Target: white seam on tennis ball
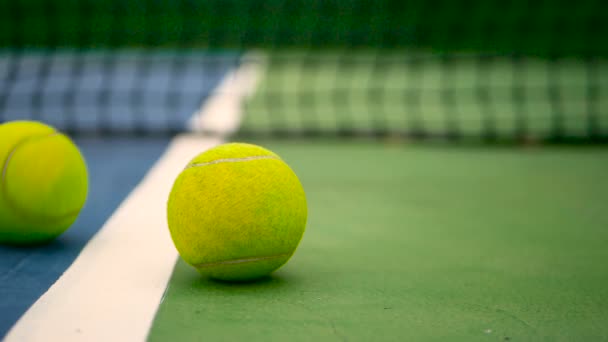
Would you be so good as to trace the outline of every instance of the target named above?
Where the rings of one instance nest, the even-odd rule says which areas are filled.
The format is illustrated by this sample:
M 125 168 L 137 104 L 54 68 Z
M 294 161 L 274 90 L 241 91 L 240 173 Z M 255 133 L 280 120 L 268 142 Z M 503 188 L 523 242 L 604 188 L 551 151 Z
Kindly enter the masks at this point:
M 186 169 L 190 168 L 206 166 L 216 164 L 225 163 L 238 162 L 242 162 L 255 160 L 272 159 L 279 160 L 281 159 L 275 156 L 270 155 L 268 156 L 254 156 L 238 158 L 233 158 L 219 159 L 212 161 L 208 162 L 198 163 L 189 164 L 186 168 Z
M 222 261 L 198 264 L 194 265 L 196 268 L 213 267 L 213 266 L 228 265 L 240 264 L 244 263 L 253 262 L 272 259 L 283 257 L 290 256 L 290 253 L 285 253 L 269 256 L 253 257 L 247 258 L 237 259 Z
M 26 137 L 16 143 L 11 149 L 3 163 L 2 170 L 0 177 L 0 195 L 5 198 L 7 204 L 18 214 L 23 217 L 34 218 L 35 221 L 44 220 L 49 220 L 53 222 L 58 222 L 78 214 L 81 209 L 74 210 L 61 215 L 53 216 L 49 215 L 31 214 L 28 211 L 21 208 L 13 202 L 7 193 L 6 182 L 7 184 L 6 174 L 8 171 L 8 167 L 13 156 L 21 146 L 32 140 L 38 139 L 49 138 L 54 136 L 61 135 L 61 133 L 56 131 L 50 132 L 52 133 L 30 136 Z
M 43 138 L 50 137 L 60 134 L 57 132 L 53 132 L 49 134 L 48 134 L 32 136 L 26 137 L 16 143 L 11 149 L 8 154 L 6 159 L 4 160 L 1 178 L 3 186 L 5 179 L 8 168 L 9 162 L 10 164 L 11 159 L 20 146 L 35 138 Z

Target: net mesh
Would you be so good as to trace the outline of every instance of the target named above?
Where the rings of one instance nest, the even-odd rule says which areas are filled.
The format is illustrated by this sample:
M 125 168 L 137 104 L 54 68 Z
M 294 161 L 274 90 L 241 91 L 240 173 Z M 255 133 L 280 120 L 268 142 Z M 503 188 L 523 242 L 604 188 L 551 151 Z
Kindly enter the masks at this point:
M 0 0 L 0 120 L 32 119 L 45 121 L 74 134 L 170 134 L 195 129 L 209 133 L 220 129 L 204 120 L 193 126 L 192 116 L 210 98 L 242 98 L 236 102 L 243 114 L 239 133 L 253 135 L 399 136 L 417 139 L 432 138 L 485 141 L 572 141 L 595 142 L 608 140 L 608 29 L 607 6 L 601 0 L 561 1 L 488 1 L 286 0 L 244 1 L 226 0 L 116 0 L 100 1 Z M 254 89 L 244 96 L 232 72 L 244 66 L 256 66 L 259 76 Z

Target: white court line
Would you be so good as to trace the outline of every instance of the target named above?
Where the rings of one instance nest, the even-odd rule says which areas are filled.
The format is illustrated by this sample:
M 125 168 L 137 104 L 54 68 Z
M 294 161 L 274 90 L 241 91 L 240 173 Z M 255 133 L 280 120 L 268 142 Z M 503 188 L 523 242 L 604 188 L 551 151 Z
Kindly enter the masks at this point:
M 240 127 L 244 102 L 253 95 L 259 81 L 263 74 L 266 62 L 265 56 L 262 53 L 252 52 L 244 56 L 241 61 L 239 68 L 229 73 L 215 89 L 211 98 L 207 100 L 198 112 L 189 121 L 188 126 L 192 131 L 199 132 L 232 134 Z
M 222 143 L 223 137 L 193 137 L 184 135 L 178 137 L 171 143 L 166 152 L 99 231 L 84 248 L 74 262 L 58 280 L 20 319 L 5 338 L 5 342 L 56 341 L 66 342 L 75 341 L 131 342 L 145 341 L 173 270 L 178 253 L 172 243 L 166 223 L 166 202 L 175 178 L 196 154 Z M 249 92 L 229 90 L 233 98 L 223 96 L 221 101 L 211 98 L 214 107 L 203 114 L 214 118 L 201 117 L 201 123 L 215 123 L 214 129 L 236 129 L 242 112 L 233 110 L 243 102 L 238 96 Z M 238 70 L 227 76 L 231 78 L 229 84 L 239 89 L 248 89 L 256 84 L 245 75 L 256 74 L 250 65 L 245 65 L 247 72 Z

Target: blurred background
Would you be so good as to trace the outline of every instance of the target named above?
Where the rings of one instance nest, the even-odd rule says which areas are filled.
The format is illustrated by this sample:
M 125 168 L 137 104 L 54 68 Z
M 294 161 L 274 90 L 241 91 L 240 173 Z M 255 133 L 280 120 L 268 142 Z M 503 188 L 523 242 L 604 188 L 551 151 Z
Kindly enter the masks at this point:
M 608 33 L 607 6 L 602 0 L 560 1 L 491 1 L 285 0 L 173 0 L 114 0 L 100 1 L 0 0 L 0 121 L 28 118 L 45 121 L 72 134 L 169 134 L 194 130 L 213 134 L 217 126 L 192 122 L 192 115 L 211 96 L 241 96 L 239 103 L 244 114 L 237 130 L 240 135 L 305 136 L 385 136 L 412 139 L 439 139 L 449 141 L 505 142 L 605 142 L 608 137 Z M 235 86 L 217 87 L 228 72 L 246 63 L 262 73 L 254 89 L 243 96 Z

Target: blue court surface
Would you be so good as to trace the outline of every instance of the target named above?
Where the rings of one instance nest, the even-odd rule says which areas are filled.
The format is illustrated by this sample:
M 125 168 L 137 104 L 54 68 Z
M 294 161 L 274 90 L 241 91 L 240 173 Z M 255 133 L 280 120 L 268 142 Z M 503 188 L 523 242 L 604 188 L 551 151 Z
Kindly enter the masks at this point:
M 69 52 L 60 52 L 52 55 L 37 53 L 19 56 L 0 53 L 0 113 L 3 120 L 33 119 L 42 121 L 61 129 L 95 129 L 101 125 L 99 120 L 107 118 L 113 129 L 131 129 L 133 125 L 144 125 L 147 130 L 165 129 L 169 123 L 179 129 L 184 129 L 188 121 L 222 79 L 238 62 L 238 57 L 226 55 L 181 54 L 177 57 L 168 52 L 142 55 L 132 51 L 108 54 L 97 52 L 78 55 L 78 63 L 74 63 L 76 55 Z M 38 248 L 0 247 L 0 336 L 4 336 L 29 307 L 53 284 L 72 263 L 89 240 L 99 229 L 165 150 L 171 138 L 88 138 L 75 139 L 88 163 L 90 188 L 87 203 L 74 226 L 54 242 Z

